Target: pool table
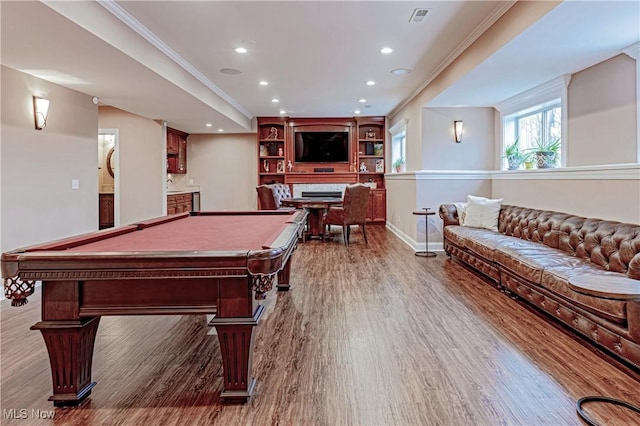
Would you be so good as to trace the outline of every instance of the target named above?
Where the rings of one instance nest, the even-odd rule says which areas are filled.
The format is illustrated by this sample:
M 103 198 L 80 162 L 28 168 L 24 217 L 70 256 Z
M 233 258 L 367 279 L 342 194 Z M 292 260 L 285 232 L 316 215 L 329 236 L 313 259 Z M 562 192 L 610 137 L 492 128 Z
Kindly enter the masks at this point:
M 212 324 L 216 327 L 222 357 L 224 390 L 220 394 L 226 403 L 245 403 L 251 396 L 255 383 L 252 377 L 253 331 L 265 309 L 259 302 L 272 287 L 276 275 L 279 289 L 288 289 L 291 257 L 306 219 L 305 211 L 251 211 L 247 212 L 195 212 L 159 218 L 113 229 L 105 230 L 3 253 L 1 263 L 6 295 L 15 307 L 26 303 L 37 279 L 42 281 L 42 320 L 30 328 L 41 332 L 48 350 L 53 380 L 53 394 L 49 399 L 55 406 L 78 405 L 89 395 L 96 383 L 91 378 L 94 344 L 100 317 L 106 315 L 162 315 L 215 314 Z

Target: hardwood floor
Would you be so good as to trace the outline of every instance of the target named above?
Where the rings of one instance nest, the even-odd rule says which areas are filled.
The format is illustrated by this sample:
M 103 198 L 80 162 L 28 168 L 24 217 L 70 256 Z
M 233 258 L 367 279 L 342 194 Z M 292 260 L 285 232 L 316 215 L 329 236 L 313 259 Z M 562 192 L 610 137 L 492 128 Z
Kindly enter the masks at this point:
M 435 258 L 415 257 L 413 251 L 383 227 L 367 228 L 369 243 L 366 247 L 359 231 L 352 232 L 350 247 L 344 246 L 340 235 L 333 242 L 309 241 L 299 244 L 291 271 L 291 292 L 270 292 L 265 302 L 266 312 L 257 329 L 254 356 L 255 394 L 246 406 L 223 406 L 218 398 L 221 387 L 221 361 L 218 344 L 204 316 L 103 317 L 97 335 L 92 377 L 98 382 L 89 399 L 78 408 L 55 408 L 47 401 L 52 389 L 46 348 L 39 332 L 28 330 L 40 316 L 39 295 L 23 308 L 10 308 L 8 300 L 1 301 L 1 424 L 31 425 L 208 425 L 353 425 L 583 425 L 575 410 L 576 399 L 589 395 L 606 395 L 640 405 L 640 380 L 615 367 L 570 334 L 522 306 L 461 265 L 441 253 Z M 640 424 L 640 416 L 620 407 L 592 404 L 586 407 L 592 418 L 602 425 Z M 54 410 L 54 419 L 39 419 L 37 409 L 42 417 Z

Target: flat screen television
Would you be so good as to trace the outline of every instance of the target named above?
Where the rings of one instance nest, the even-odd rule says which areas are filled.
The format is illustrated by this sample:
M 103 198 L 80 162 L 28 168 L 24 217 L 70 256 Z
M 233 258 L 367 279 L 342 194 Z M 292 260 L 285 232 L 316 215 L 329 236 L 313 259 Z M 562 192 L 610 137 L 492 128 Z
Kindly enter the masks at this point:
M 295 132 L 295 162 L 301 162 L 325 163 L 330 162 L 349 162 L 349 131 L 338 131 L 334 132 Z

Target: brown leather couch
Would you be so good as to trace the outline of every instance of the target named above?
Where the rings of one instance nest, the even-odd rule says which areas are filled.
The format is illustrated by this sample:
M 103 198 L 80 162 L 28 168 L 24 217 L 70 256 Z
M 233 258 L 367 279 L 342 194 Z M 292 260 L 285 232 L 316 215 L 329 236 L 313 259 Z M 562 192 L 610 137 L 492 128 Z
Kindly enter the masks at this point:
M 640 369 L 640 302 L 606 299 L 575 292 L 568 285 L 569 276 L 585 273 L 601 276 L 620 275 L 640 281 L 640 225 L 580 217 L 564 213 L 505 205 L 501 207 L 498 222 L 498 231 L 460 226 L 455 204 L 440 205 L 439 214 L 443 221 L 444 248 L 446 253 L 459 259 L 483 274 L 507 292 L 512 293 L 562 322 L 593 343 L 618 357 L 636 369 Z

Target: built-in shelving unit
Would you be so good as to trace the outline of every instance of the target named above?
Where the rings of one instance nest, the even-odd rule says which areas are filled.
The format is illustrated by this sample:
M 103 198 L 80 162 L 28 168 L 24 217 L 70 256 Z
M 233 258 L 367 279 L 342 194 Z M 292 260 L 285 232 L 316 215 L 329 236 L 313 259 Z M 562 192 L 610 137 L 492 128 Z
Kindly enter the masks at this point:
M 285 162 L 285 141 L 286 119 L 279 117 L 266 117 L 262 118 L 258 118 L 258 128 L 257 132 L 258 142 L 258 184 L 279 183 L 285 183 L 285 173 L 287 164 Z
M 257 166 L 258 184 L 283 183 L 290 185 L 293 193 L 293 185 L 318 183 L 337 184 L 351 184 L 359 182 L 369 185 L 372 189 L 368 212 L 368 220 L 373 223 L 386 223 L 386 193 L 384 176 L 385 170 L 385 117 L 325 118 L 258 117 L 257 122 Z M 349 161 L 330 163 L 295 163 L 295 136 L 297 131 L 312 132 L 349 132 Z

